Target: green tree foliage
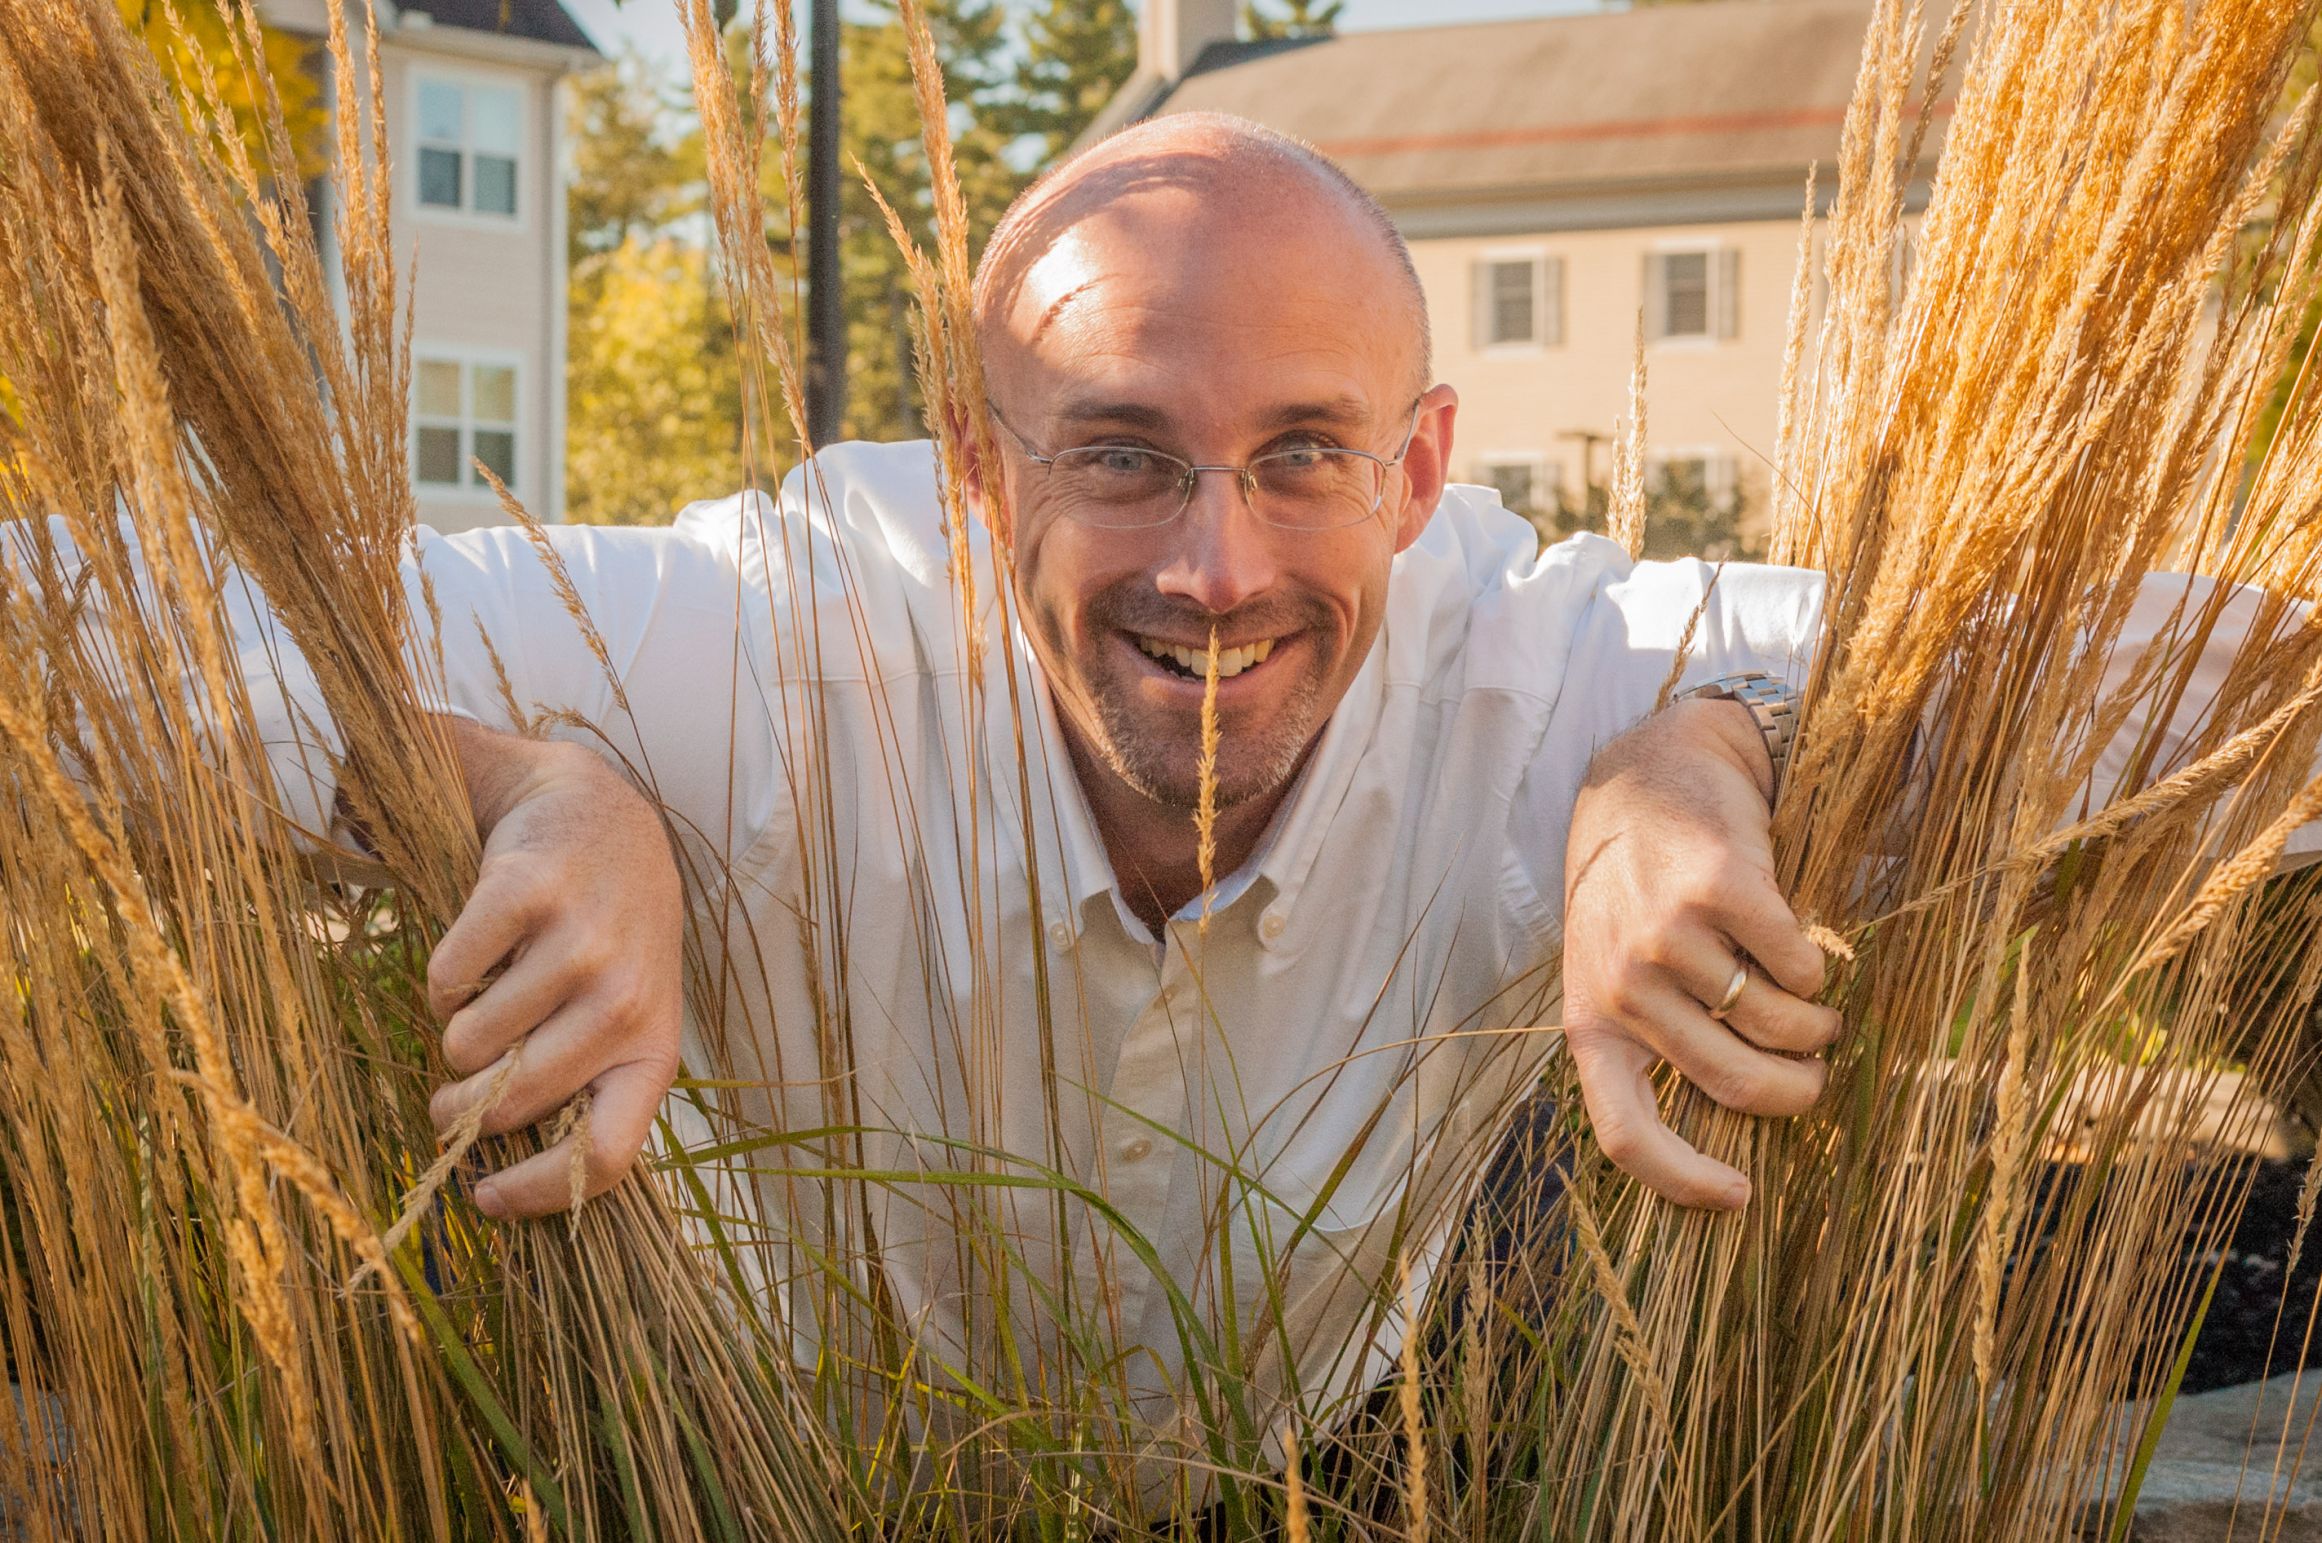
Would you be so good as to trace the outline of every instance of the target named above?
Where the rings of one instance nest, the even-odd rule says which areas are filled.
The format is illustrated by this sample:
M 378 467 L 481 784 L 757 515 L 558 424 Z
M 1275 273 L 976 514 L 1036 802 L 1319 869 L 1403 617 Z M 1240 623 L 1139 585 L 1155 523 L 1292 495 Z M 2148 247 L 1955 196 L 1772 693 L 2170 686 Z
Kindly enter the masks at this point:
M 1049 0 L 1025 17 L 1013 89 L 1007 100 L 994 103 L 989 116 L 994 129 L 1012 139 L 1025 138 L 1037 145 L 1038 165 L 1050 165 L 1066 151 L 1135 70 L 1138 22 L 1127 0 Z
M 705 163 L 698 123 L 682 105 L 689 94 L 634 56 L 575 85 L 571 113 L 575 176 L 571 186 L 567 514 L 578 521 L 662 523 L 687 501 L 737 489 L 742 479 L 740 365 L 703 220 Z M 862 180 L 869 177 L 925 244 L 931 239 L 927 171 L 904 39 L 887 0 L 853 13 L 843 38 L 841 241 L 849 338 L 847 436 L 890 440 L 923 434 L 911 342 L 912 297 L 906 268 Z M 987 231 L 1024 179 L 1004 153 L 1015 134 L 995 105 L 1013 92 L 1016 76 L 998 0 L 931 0 L 930 11 L 954 109 L 954 153 L 973 224 Z M 766 169 L 767 238 L 787 264 L 792 258 L 780 166 Z M 748 41 L 737 28 L 728 51 L 738 80 L 748 78 Z
M 570 83 L 569 131 L 575 170 L 569 193 L 568 239 L 573 263 L 617 248 L 634 236 L 653 236 L 702 211 L 705 170 L 701 136 L 686 117 L 674 89 L 634 50 L 623 53 L 612 69 L 579 74 Z
M 610 69 L 575 79 L 569 109 L 575 173 L 569 192 L 567 517 L 602 523 L 664 523 L 687 501 L 729 493 L 741 485 L 741 388 L 735 341 L 701 228 L 706 172 L 701 134 L 675 85 L 632 51 Z
M 849 368 L 845 432 L 851 438 L 896 439 L 923 433 L 912 364 L 910 284 L 904 262 L 862 181 L 866 176 L 903 217 L 923 246 L 932 245 L 927 170 L 903 33 L 887 0 L 862 8 L 863 21 L 847 23 L 843 44 L 842 136 L 846 152 L 847 183 L 842 205 L 841 253 L 847 293 Z M 997 0 L 931 0 L 927 7 L 953 109 L 953 149 L 972 230 L 988 232 L 1023 180 L 1005 156 L 1009 135 L 992 120 L 994 100 L 1014 89 L 1014 71 L 1006 60 L 1005 12 Z
M 1242 10 L 1242 29 L 1251 40 L 1264 41 L 1333 35 L 1345 0 L 1274 0 L 1270 4 L 1255 0 L 1246 0 Z

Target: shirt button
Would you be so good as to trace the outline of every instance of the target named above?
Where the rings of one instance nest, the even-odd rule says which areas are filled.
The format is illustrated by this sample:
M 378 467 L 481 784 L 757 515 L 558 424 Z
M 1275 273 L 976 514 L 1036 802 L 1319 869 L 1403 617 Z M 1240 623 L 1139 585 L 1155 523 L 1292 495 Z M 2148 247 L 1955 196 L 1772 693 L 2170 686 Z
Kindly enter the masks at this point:
M 1072 934 L 1067 924 L 1060 919 L 1050 923 L 1047 930 L 1049 940 L 1056 949 L 1068 948 L 1072 940 Z
M 1136 1137 L 1122 1144 L 1117 1151 L 1117 1155 L 1122 1161 L 1133 1162 L 1141 1161 L 1152 1152 L 1152 1141 L 1143 1137 Z
M 1260 936 L 1267 941 L 1278 940 L 1286 928 L 1286 919 L 1278 913 L 1269 912 L 1263 918 L 1260 924 Z

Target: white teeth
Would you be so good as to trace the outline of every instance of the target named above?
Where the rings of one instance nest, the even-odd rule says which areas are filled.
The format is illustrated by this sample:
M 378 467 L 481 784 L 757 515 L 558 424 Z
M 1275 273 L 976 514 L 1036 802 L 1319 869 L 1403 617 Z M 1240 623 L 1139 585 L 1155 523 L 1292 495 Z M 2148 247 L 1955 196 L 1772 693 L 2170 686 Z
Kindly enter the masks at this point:
M 1190 648 L 1137 634 L 1134 639 L 1138 647 L 1150 657 L 1174 662 L 1184 671 L 1196 677 L 1205 675 L 1209 657 L 1206 648 Z M 1219 650 L 1217 670 L 1221 679 L 1235 676 L 1267 660 L 1277 640 L 1267 639 L 1250 644 Z

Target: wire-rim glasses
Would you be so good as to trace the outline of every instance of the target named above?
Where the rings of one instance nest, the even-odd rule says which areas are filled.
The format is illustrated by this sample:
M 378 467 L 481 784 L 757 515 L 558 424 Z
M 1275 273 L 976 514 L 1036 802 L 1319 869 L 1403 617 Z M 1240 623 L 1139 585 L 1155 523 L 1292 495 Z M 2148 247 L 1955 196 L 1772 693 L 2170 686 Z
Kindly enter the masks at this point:
M 993 415 L 1046 477 L 1047 492 L 1063 514 L 1079 523 L 1102 529 L 1140 529 L 1169 524 L 1188 508 L 1202 472 L 1230 473 L 1236 476 L 1253 516 L 1276 528 L 1313 532 L 1345 528 L 1371 517 L 1383 503 L 1389 473 L 1405 459 L 1415 434 L 1420 401 L 1414 400 L 1405 439 L 1392 457 L 1337 446 L 1299 445 L 1257 456 L 1245 465 L 1196 464 L 1166 452 L 1134 444 L 1089 444 L 1043 455 L 994 408 Z

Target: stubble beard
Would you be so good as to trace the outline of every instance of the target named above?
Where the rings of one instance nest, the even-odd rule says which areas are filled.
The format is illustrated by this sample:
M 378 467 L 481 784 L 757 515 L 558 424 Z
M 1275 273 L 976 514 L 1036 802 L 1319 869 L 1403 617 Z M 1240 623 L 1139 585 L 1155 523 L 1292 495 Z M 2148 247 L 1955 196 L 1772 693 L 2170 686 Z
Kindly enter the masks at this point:
M 1200 807 L 1199 720 L 1184 731 L 1154 723 L 1131 708 L 1125 694 L 1091 681 L 1098 732 L 1091 747 L 1114 775 L 1138 794 L 1163 807 L 1191 814 Z M 1292 777 L 1318 729 L 1319 681 L 1310 673 L 1295 684 L 1287 701 L 1259 727 L 1221 720 L 1214 803 L 1217 810 L 1229 809 L 1277 791 Z

